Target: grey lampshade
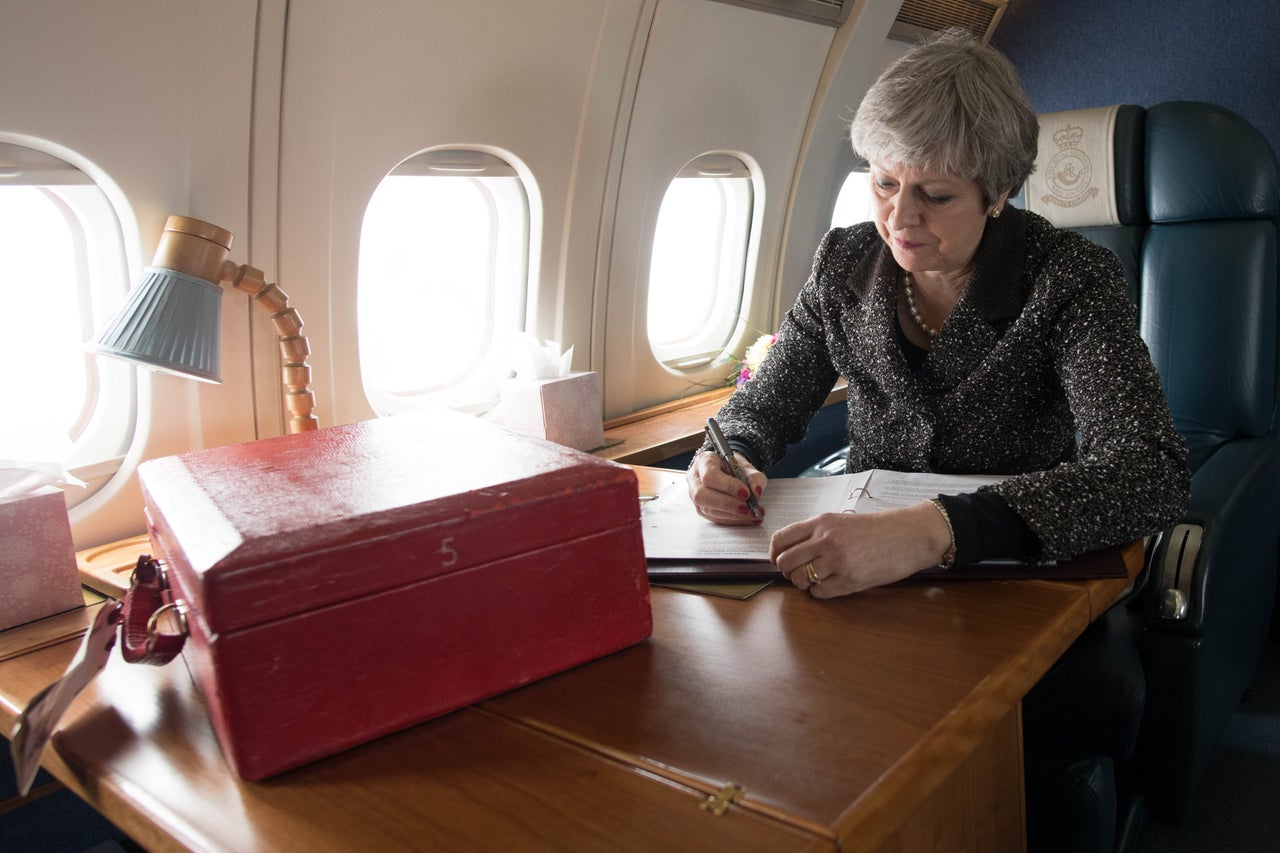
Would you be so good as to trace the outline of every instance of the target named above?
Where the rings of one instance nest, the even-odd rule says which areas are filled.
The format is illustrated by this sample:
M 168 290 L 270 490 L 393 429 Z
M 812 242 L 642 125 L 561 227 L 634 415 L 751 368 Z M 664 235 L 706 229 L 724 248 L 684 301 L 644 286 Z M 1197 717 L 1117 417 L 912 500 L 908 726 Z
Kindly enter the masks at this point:
M 220 382 L 220 317 L 221 285 L 179 271 L 148 266 L 141 284 L 132 291 L 126 303 L 87 347 L 90 352 L 136 362 L 156 370 L 216 383 Z

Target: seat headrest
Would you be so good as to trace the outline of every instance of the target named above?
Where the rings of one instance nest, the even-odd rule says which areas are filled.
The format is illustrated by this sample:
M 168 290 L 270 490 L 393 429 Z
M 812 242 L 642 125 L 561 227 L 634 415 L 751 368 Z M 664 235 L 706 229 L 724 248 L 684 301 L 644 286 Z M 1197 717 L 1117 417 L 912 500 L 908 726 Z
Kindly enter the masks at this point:
M 1157 104 L 1147 111 L 1146 144 L 1146 170 L 1147 204 L 1152 222 L 1174 222 L 1209 219 L 1275 217 L 1280 211 L 1276 156 L 1263 134 L 1235 112 L 1210 104 L 1184 100 Z
M 1039 149 L 1035 170 L 1029 178 L 1023 194 L 1026 208 L 1043 216 L 1059 227 L 1070 228 L 1137 224 L 1144 220 L 1144 200 L 1142 192 L 1143 110 L 1130 104 L 1041 114 L 1040 119 Z

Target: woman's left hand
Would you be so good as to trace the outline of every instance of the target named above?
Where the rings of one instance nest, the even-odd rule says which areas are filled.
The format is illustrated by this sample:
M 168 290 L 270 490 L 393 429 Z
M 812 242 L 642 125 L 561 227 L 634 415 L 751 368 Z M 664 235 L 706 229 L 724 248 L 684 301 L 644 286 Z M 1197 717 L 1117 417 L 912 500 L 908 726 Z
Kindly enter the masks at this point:
M 787 526 L 777 531 L 771 539 L 770 559 L 793 584 L 819 598 L 838 597 L 900 580 L 922 569 L 937 565 L 952 543 L 950 530 L 935 506 L 927 501 L 909 507 L 874 513 L 826 513 Z

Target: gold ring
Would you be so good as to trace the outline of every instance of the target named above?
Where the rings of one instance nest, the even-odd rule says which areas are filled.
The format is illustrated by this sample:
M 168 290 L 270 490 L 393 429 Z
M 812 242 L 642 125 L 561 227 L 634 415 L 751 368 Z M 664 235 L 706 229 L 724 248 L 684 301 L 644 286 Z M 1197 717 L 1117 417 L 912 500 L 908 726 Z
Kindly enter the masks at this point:
M 806 575 L 809 581 L 812 585 L 817 585 L 821 583 L 821 581 L 816 572 L 812 561 L 809 561 L 805 566 Z

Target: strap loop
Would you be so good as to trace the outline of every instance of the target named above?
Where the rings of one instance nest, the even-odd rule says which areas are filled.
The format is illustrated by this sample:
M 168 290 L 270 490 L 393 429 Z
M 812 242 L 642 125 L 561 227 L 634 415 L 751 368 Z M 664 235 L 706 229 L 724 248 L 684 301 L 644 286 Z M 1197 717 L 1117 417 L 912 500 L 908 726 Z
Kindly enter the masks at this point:
M 125 597 L 121 633 L 121 648 L 124 659 L 131 663 L 162 665 L 173 659 L 181 650 L 187 634 L 184 605 L 180 602 L 166 601 L 168 586 L 160 564 L 148 555 L 140 556 L 132 575 L 130 588 Z M 158 627 L 161 615 L 170 610 L 176 611 L 179 633 L 161 632 Z

